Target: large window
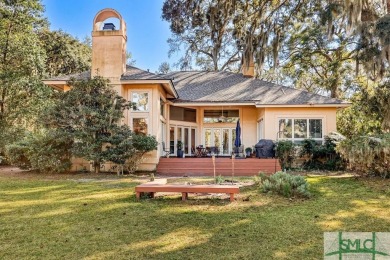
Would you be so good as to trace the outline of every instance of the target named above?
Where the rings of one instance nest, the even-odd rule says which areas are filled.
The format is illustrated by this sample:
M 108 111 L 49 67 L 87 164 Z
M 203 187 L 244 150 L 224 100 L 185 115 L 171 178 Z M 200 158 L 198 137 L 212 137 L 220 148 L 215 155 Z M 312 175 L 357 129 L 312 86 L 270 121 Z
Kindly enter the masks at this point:
M 165 103 L 160 97 L 160 115 L 163 117 L 165 117 Z
M 305 119 L 303 118 L 289 119 L 279 119 L 279 126 L 278 139 L 289 139 L 293 141 L 298 143 L 307 138 L 311 138 L 318 141 L 322 141 L 323 137 L 322 126 L 322 119 Z
M 133 131 L 137 134 L 147 135 L 148 133 L 148 128 L 147 119 L 145 118 L 133 118 Z
M 236 123 L 239 118 L 239 110 L 205 110 L 204 113 L 204 123 Z
M 132 102 L 135 103 L 133 107 L 133 111 L 141 112 L 145 112 L 149 111 L 149 100 L 148 93 L 142 92 L 132 92 Z
M 189 122 L 196 122 L 196 109 L 184 108 L 182 107 L 170 106 L 170 119 L 173 120 Z

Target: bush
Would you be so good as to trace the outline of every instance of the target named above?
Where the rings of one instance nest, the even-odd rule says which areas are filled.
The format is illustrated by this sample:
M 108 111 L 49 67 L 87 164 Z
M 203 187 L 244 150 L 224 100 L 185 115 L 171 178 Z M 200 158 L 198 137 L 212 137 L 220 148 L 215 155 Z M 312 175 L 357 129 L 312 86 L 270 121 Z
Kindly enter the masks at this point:
M 295 145 L 292 141 L 288 141 L 282 140 L 276 143 L 276 155 L 279 159 L 282 169 L 286 170 L 287 169 L 291 169 L 292 167 L 292 163 L 294 159 L 296 146 Z
M 350 169 L 362 174 L 371 174 L 380 176 L 384 177 L 390 177 L 390 132 L 385 134 L 376 136 L 376 137 L 365 136 L 355 137 L 348 139 L 344 140 L 337 145 L 337 150 L 341 155 L 344 159 L 348 161 Z
M 225 179 L 220 175 L 218 176 L 216 176 L 215 181 L 216 184 L 221 184 L 225 182 Z
M 31 164 L 28 156 L 28 152 L 30 145 L 28 141 L 23 139 L 23 140 L 16 142 L 5 147 L 6 155 L 11 165 L 17 166 L 18 167 L 22 169 L 29 169 L 31 168 Z
M 12 164 L 24 169 L 30 169 L 37 170 L 41 172 L 63 172 L 69 170 L 71 166 L 71 155 L 70 151 L 72 143 L 73 143 L 71 139 L 56 131 L 45 131 L 41 132 L 28 134 L 25 138 L 6 147 L 7 156 Z
M 308 184 L 304 177 L 296 175 L 292 175 L 281 171 L 269 176 L 262 174 L 259 175 L 261 187 L 263 192 L 274 192 L 281 195 L 289 198 L 297 196 L 298 197 L 305 197 L 307 198 L 311 196 L 308 190 Z
M 325 136 L 324 144 L 318 144 L 315 140 L 311 139 L 307 139 L 303 140 L 300 146 L 300 158 L 304 157 L 306 159 L 303 164 L 303 168 L 309 170 L 313 169 L 322 170 L 341 170 L 345 169 L 345 161 L 341 157 L 339 153 L 335 149 L 337 140 L 333 135 L 331 136 Z
M 126 169 L 131 173 L 135 172 L 143 161 L 143 157 L 145 153 L 152 151 L 157 149 L 158 143 L 155 137 L 150 135 L 146 135 L 134 134 L 133 132 L 132 139 L 132 144 L 135 149 L 131 156 L 127 159 L 126 164 Z

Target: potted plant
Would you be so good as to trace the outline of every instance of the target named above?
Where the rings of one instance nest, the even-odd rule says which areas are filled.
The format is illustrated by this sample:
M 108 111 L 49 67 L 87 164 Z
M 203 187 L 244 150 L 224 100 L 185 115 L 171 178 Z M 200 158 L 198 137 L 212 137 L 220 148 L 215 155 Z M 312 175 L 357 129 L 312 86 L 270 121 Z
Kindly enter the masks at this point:
M 177 141 L 177 157 L 179 158 L 183 158 L 184 153 L 183 149 L 184 143 L 181 141 Z
M 252 148 L 251 147 L 247 147 L 245 150 L 246 154 L 246 157 L 250 157 L 252 152 Z

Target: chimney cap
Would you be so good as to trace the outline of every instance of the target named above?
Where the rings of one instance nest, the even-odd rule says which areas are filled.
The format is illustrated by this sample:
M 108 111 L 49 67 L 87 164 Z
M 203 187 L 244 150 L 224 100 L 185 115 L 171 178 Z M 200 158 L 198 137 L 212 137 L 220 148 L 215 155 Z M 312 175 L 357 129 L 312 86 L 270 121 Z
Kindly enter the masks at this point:
M 112 23 L 104 23 L 103 30 L 115 30 L 115 25 Z

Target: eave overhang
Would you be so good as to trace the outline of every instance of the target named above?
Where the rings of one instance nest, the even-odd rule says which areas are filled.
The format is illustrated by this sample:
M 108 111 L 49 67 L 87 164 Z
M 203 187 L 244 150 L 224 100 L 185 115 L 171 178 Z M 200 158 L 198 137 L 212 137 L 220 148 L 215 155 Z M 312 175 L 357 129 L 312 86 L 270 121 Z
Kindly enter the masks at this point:
M 49 86 L 54 88 L 54 89 L 63 91 L 64 90 L 64 86 L 68 85 L 67 84 L 67 81 L 63 80 L 43 80 L 43 83 Z
M 176 90 L 172 81 L 173 80 L 167 79 L 130 79 L 128 80 L 122 79 L 119 81 L 123 84 L 161 84 L 170 96 L 170 98 L 179 98 L 179 96 Z

